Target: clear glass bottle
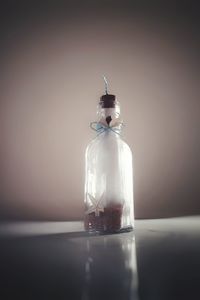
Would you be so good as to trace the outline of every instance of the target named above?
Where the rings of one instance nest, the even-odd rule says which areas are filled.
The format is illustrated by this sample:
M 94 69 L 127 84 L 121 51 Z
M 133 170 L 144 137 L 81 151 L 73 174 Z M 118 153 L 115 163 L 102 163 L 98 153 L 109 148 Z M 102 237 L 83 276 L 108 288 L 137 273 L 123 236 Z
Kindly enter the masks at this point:
M 114 95 L 105 93 L 100 100 L 97 111 L 98 121 L 91 123 L 92 129 L 96 130 L 97 134 L 96 138 L 90 142 L 86 150 L 85 183 L 85 215 L 84 220 L 85 230 L 90 232 L 111 233 L 132 230 L 134 225 L 133 192 L 133 181 L 132 154 L 130 148 L 121 138 L 121 131 L 123 124 L 120 118 L 120 106 Z

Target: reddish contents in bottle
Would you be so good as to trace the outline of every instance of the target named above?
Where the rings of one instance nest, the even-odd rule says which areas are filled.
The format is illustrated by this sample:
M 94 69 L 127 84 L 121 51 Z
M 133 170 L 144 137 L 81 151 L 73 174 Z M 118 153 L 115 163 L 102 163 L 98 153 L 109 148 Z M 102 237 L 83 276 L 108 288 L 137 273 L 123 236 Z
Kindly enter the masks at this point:
M 121 228 L 121 222 L 123 207 L 121 204 L 110 204 L 110 205 L 104 208 L 104 212 L 99 212 L 99 216 L 95 216 L 95 212 L 90 213 L 85 216 L 84 224 L 87 231 L 91 231 L 110 232 L 115 232 L 120 230 Z

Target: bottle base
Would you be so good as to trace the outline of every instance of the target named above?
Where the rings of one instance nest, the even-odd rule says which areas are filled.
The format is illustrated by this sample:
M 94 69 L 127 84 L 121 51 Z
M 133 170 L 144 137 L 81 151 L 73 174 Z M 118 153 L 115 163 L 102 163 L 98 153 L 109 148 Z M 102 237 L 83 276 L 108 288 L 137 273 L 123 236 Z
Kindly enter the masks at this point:
M 119 203 L 110 203 L 110 204 L 105 207 L 104 207 L 103 211 L 99 211 L 98 213 L 95 211 L 90 212 L 85 214 L 84 223 L 85 230 L 90 233 L 103 234 L 108 234 L 126 232 L 133 230 L 133 226 L 129 223 L 130 224 L 126 226 L 122 226 L 124 225 L 123 218 L 123 205 Z
M 105 230 L 107 229 L 103 230 L 94 229 L 90 228 L 91 229 L 85 228 L 85 231 L 92 235 L 94 234 L 99 235 L 113 234 L 117 234 L 121 233 L 130 232 L 134 230 L 134 227 L 130 225 L 131 226 L 124 227 L 117 230 Z

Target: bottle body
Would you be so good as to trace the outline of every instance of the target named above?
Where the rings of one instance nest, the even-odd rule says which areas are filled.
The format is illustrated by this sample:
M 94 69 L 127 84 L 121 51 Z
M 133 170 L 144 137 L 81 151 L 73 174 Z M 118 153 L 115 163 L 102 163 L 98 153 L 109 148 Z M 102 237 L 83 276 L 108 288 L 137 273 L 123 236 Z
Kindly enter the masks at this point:
M 133 194 L 133 179 L 132 154 L 128 145 L 122 140 L 120 135 L 112 130 L 106 130 L 99 134 L 88 146 L 86 150 L 85 187 L 85 218 L 84 222 L 86 230 L 92 232 L 119 232 L 123 230 L 131 230 L 134 225 Z

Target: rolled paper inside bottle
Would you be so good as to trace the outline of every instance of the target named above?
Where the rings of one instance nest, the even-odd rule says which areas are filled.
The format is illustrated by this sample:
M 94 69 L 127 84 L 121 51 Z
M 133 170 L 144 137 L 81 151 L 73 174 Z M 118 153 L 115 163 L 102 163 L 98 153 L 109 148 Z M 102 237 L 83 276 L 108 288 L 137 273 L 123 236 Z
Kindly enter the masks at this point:
M 105 192 L 104 196 L 105 198 L 106 206 L 117 204 L 123 205 L 124 200 L 123 189 L 123 183 L 121 179 L 121 173 L 119 157 L 119 151 L 117 145 L 116 145 L 118 141 L 110 135 L 105 135 L 104 140 L 104 146 L 103 157 L 102 162 L 104 171 L 106 175 L 105 186 Z

